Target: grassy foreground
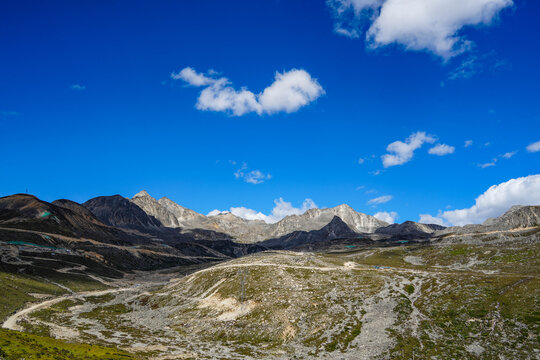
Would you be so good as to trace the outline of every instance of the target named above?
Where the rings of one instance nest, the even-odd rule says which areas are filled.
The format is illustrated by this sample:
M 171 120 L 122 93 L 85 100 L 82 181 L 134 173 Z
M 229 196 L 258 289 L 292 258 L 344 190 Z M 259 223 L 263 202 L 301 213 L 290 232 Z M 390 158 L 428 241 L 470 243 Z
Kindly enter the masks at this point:
M 92 345 L 70 343 L 48 337 L 4 329 L 0 329 L 0 359 L 7 360 L 53 359 L 57 360 L 64 359 L 136 359 L 132 354 L 114 348 Z M 67 293 L 67 290 L 44 279 L 38 277 L 4 272 L 0 272 L 0 322 L 5 320 L 8 316 L 28 303 L 38 300 L 32 294 L 59 296 Z M 69 274 L 58 274 L 53 281 L 63 285 L 75 291 L 104 289 L 104 286 L 100 283 L 79 275 Z
M 0 329 L 0 359 L 18 360 L 23 359 L 27 360 L 34 359 L 50 360 L 69 359 L 108 359 L 112 360 L 121 359 L 137 359 L 132 355 L 123 351 L 111 348 L 94 345 L 80 344 L 73 344 L 50 338 L 14 331 L 4 329 Z

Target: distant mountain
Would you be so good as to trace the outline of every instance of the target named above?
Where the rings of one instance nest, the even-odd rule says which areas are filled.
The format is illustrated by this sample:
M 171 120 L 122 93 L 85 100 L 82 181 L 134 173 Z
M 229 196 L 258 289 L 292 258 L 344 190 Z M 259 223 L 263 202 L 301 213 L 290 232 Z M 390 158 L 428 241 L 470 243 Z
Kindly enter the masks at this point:
M 333 208 L 321 209 L 311 209 L 300 215 L 291 215 L 274 224 L 270 224 L 260 220 L 247 220 L 229 213 L 223 213 L 213 216 L 205 216 L 182 206 L 165 197 L 157 201 L 144 190 L 133 196 L 132 202 L 136 204 L 148 214 L 161 222 L 164 226 L 179 227 L 186 229 L 204 229 L 228 234 L 240 242 L 253 243 L 282 236 L 297 231 L 308 231 L 320 229 L 329 223 L 335 215 L 340 218 L 354 231 L 358 233 L 373 233 L 377 228 L 389 225 L 372 216 L 357 212 L 348 205 L 340 205 Z
M 79 204 L 73 202 L 68 200 L 59 200 L 53 203 L 43 201 L 32 195 L 24 194 L 18 194 L 0 198 L 0 227 L 20 228 L 31 230 L 58 234 L 73 237 L 86 237 L 95 239 L 103 242 L 116 244 L 127 243 L 131 243 L 137 238 L 127 234 L 120 230 L 103 223 L 90 212 Z
M 352 230 L 342 219 L 335 215 L 330 222 L 319 230 L 305 231 L 295 231 L 286 235 L 277 238 L 264 241 L 259 244 L 262 246 L 273 249 L 293 249 L 308 244 L 313 245 L 317 243 L 341 238 L 345 239 L 358 238 L 359 234 Z
M 509 210 L 502 215 L 496 218 L 489 218 L 481 225 L 503 230 L 519 228 L 535 227 L 540 226 L 540 206 L 512 206 Z
M 149 230 L 157 230 L 163 226 L 161 222 L 153 216 L 149 215 L 133 202 L 119 195 L 102 196 L 91 199 L 84 203 L 83 206 L 93 213 L 97 218 L 107 225 L 146 232 Z
M 448 239 L 457 239 L 460 241 L 466 241 L 473 242 L 479 239 L 483 236 L 491 241 L 507 241 L 507 236 L 504 231 L 515 231 L 514 235 L 518 236 L 519 229 L 540 228 L 540 206 L 512 206 L 508 211 L 496 218 L 489 218 L 482 224 L 471 224 L 463 226 L 456 226 L 437 231 L 433 234 L 433 238 Z M 531 237 L 539 237 L 538 233 Z
M 273 225 L 271 236 L 274 237 L 283 235 L 295 231 L 307 231 L 320 229 L 327 224 L 328 224 L 337 216 L 353 231 L 357 233 L 372 233 L 378 228 L 389 225 L 388 224 L 372 216 L 357 212 L 346 204 L 343 204 L 332 208 L 320 209 L 316 208 L 308 210 L 303 215 L 290 215 Z
M 152 217 L 158 220 L 163 226 L 170 227 L 184 227 L 179 222 L 175 215 L 171 213 L 168 209 L 164 208 L 160 203 L 143 190 L 135 195 L 131 200 L 134 203 L 144 211 L 147 215 Z
M 444 229 L 446 227 L 440 225 L 432 224 L 424 224 L 411 221 L 407 221 L 401 224 L 393 224 L 383 227 L 376 229 L 375 233 L 382 234 L 391 235 L 391 239 L 401 239 L 405 240 L 418 239 L 426 239 L 430 237 L 436 231 Z

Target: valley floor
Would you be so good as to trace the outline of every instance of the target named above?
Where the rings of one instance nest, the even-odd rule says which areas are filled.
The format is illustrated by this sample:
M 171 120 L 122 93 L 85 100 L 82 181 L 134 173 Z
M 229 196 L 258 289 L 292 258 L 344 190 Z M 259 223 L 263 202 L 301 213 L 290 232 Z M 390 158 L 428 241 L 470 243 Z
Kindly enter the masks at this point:
M 41 339 L 58 338 L 68 347 L 83 342 L 124 356 L 145 359 L 289 359 L 293 358 L 350 359 L 539 359 L 540 352 L 540 244 L 518 241 L 511 243 L 421 245 L 378 248 L 368 247 L 348 252 L 320 253 L 278 251 L 259 253 L 200 269 L 190 268 L 174 269 L 164 272 L 138 272 L 120 280 L 100 278 L 94 285 L 98 288 L 67 293 L 60 288 L 28 289 L 34 300 L 30 305 L 10 306 L 20 309 L 8 316 L 5 312 L 3 328 L 25 332 L 3 330 L 0 334 L 0 356 L 16 359 L 14 334 L 23 334 Z

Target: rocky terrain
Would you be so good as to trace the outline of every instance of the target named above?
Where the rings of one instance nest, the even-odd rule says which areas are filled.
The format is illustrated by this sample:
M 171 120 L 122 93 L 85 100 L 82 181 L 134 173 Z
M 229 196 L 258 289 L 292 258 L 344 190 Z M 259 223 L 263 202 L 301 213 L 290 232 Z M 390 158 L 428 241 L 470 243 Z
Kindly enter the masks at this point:
M 274 224 L 241 219 L 229 213 L 206 217 L 164 198 L 156 201 L 143 191 L 130 200 L 117 195 L 98 197 L 81 204 L 62 199 L 49 203 L 24 194 L 0 198 L 0 321 L 0 359 L 205 359 L 413 359 L 538 359 L 540 355 L 540 259 L 540 206 L 511 207 L 508 212 L 481 225 L 448 228 L 411 222 L 390 225 L 343 205 L 328 209 L 312 209 L 301 215 L 290 216 Z
M 155 200 L 146 191 L 142 191 L 133 197 L 132 201 L 148 214 L 167 226 L 188 229 L 205 229 L 230 234 L 236 241 L 251 243 L 280 237 L 296 231 L 305 231 L 318 230 L 328 224 L 336 215 L 356 233 L 373 233 L 376 229 L 389 225 L 369 215 L 357 212 L 349 206 L 344 204 L 331 208 L 323 209 L 313 208 L 300 215 L 294 215 L 288 216 L 276 223 L 270 224 L 260 220 L 246 220 L 229 213 L 224 213 L 213 216 L 205 216 L 183 207 L 166 198 Z

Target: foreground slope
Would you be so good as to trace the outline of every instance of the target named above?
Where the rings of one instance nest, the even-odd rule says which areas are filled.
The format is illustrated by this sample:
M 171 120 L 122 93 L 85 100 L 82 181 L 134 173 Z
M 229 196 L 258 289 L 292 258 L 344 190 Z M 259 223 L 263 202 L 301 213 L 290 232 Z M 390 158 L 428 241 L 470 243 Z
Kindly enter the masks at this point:
M 423 245 L 380 248 L 369 246 L 359 250 L 333 254 L 290 252 L 264 252 L 223 263 L 187 275 L 171 279 L 169 283 L 152 291 L 122 292 L 103 297 L 76 298 L 56 305 L 50 310 L 29 314 L 18 320 L 32 333 L 50 322 L 74 330 L 60 334 L 62 338 L 106 345 L 121 343 L 130 351 L 157 359 L 164 355 L 173 358 L 214 358 L 217 353 L 224 359 L 287 359 L 294 358 L 349 359 L 476 358 L 537 359 L 540 346 L 540 315 L 537 296 L 540 286 L 540 245 L 519 239 L 510 246 L 496 242 L 477 245 Z

